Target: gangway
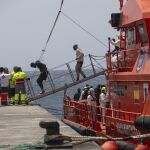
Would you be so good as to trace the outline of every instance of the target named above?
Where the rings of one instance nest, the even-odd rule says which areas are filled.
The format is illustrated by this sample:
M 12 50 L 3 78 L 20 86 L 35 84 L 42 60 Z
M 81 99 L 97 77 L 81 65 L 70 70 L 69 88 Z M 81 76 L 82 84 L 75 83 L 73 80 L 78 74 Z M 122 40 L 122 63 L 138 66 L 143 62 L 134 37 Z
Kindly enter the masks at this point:
M 31 76 L 29 81 L 27 81 L 27 88 L 28 94 L 27 98 L 28 102 L 36 100 L 64 90 L 71 87 L 84 82 L 88 80 L 92 79 L 101 75 L 105 75 L 106 69 L 102 67 L 102 63 L 106 61 L 104 61 L 105 57 L 103 56 L 96 56 L 89 54 L 84 57 L 84 63 L 82 69 L 86 75 L 86 78 L 84 78 L 80 77 L 80 80 L 76 81 L 76 73 L 74 67 L 75 69 L 76 62 L 75 60 L 68 62 L 62 65 L 56 67 L 49 70 L 49 72 L 47 80 L 44 84 L 45 92 L 44 94 L 39 94 L 39 90 L 41 90 L 37 86 L 36 80 L 39 74 L 39 72 L 38 71 Z

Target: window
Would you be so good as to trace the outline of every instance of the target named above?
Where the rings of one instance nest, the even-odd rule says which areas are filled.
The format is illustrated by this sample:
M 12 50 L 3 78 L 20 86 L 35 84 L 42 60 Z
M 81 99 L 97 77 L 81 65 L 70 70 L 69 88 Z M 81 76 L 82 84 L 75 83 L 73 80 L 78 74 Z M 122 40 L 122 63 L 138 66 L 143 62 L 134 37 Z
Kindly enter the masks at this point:
M 138 24 L 138 30 L 140 35 L 140 39 L 142 43 L 147 43 L 148 42 L 147 33 L 146 29 L 144 24 L 140 24 L 139 26 Z
M 123 84 L 118 85 L 114 84 L 112 87 L 114 93 L 116 93 L 116 95 L 121 96 L 125 96 L 125 92 L 127 89 L 127 85 L 121 85 Z
M 129 46 L 136 43 L 136 39 L 135 28 L 132 27 L 132 28 L 127 29 L 127 46 Z

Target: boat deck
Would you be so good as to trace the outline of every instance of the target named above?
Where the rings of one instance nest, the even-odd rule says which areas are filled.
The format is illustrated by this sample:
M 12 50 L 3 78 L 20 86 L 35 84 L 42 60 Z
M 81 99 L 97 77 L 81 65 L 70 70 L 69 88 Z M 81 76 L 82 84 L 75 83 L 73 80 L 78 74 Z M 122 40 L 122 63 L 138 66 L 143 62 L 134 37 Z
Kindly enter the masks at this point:
M 31 105 L 33 106 L 27 105 L 29 106 L 4 106 L 0 107 L 0 141 L 1 145 L 10 145 L 29 144 L 36 144 L 41 142 L 43 143 L 44 136 L 47 130 L 40 128 L 39 123 L 42 120 L 57 120 L 60 124 L 60 133 L 64 135 L 69 135 L 78 136 L 79 134 L 68 126 L 64 124 L 64 123 L 57 119 L 52 115 L 44 109 L 37 105 Z M 96 143 L 92 142 L 88 142 L 90 143 L 86 143 L 76 146 L 74 146 L 73 149 L 91 150 L 92 149 L 97 150 L 100 148 L 99 147 Z

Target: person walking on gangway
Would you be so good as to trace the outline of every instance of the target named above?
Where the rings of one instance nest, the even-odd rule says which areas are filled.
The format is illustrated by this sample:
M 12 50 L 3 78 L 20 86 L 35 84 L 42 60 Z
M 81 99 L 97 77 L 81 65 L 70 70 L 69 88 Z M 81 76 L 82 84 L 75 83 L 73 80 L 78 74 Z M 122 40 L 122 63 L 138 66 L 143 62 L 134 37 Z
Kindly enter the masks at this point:
M 80 73 L 83 77 L 84 78 L 86 78 L 86 76 L 82 70 L 82 67 L 84 59 L 84 54 L 81 49 L 79 49 L 77 44 L 76 44 L 72 46 L 74 47 L 73 48 L 76 52 L 76 59 L 77 63 L 75 67 L 76 72 L 77 76 L 76 82 L 77 81 L 79 80 Z
M 46 65 L 38 60 L 34 63 L 33 61 L 30 65 L 32 68 L 38 68 L 40 72 L 40 74 L 38 78 L 37 77 L 37 82 L 39 86 L 41 89 L 41 90 L 40 94 L 44 94 L 45 92 L 43 84 L 43 80 L 46 80 L 48 75 L 48 71 Z

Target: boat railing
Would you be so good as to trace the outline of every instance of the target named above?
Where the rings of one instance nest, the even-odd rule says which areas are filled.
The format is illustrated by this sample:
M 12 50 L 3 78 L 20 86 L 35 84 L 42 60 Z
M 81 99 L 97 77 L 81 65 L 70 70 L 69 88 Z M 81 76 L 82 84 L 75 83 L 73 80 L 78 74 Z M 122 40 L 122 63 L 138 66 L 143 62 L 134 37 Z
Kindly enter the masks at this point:
M 132 71 L 134 66 L 137 59 L 138 53 L 139 53 L 137 49 L 132 49 L 122 50 L 122 49 L 120 50 L 115 52 L 115 55 L 114 52 L 108 51 L 108 53 L 106 55 L 107 68 L 109 73 L 114 72 L 114 71 L 117 72 L 130 72 Z
M 125 121 L 129 123 L 129 122 L 132 123 L 133 123 L 133 120 L 134 122 L 136 118 L 142 114 L 140 113 L 130 112 L 126 111 L 118 110 L 110 108 L 103 108 L 101 109 L 105 109 L 107 113 L 106 116 L 107 119 L 113 118 L 111 119 L 118 120 L 119 119 L 121 121 Z
M 87 105 L 87 100 L 80 100 L 79 102 L 69 99 L 71 100 L 65 100 L 64 107 L 64 118 L 74 122 L 79 123 L 79 124 L 92 129 L 95 130 L 102 130 L 101 125 L 103 124 L 102 121 L 103 116 L 105 120 L 105 123 L 110 122 L 114 122 L 118 121 L 123 123 L 132 124 L 133 124 L 137 117 L 141 115 L 141 113 L 130 112 L 108 108 L 97 106 Z

